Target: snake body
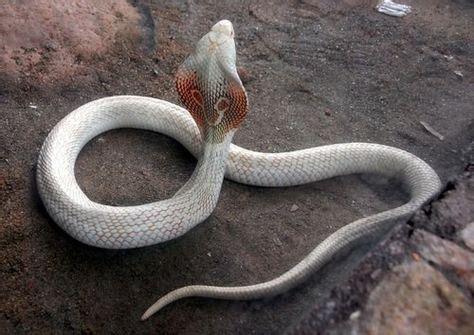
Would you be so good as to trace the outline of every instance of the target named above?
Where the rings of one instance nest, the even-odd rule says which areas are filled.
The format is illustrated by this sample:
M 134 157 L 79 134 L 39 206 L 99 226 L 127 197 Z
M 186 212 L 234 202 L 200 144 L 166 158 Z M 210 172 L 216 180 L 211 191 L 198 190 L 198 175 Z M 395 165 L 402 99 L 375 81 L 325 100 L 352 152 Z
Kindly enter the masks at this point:
M 299 263 L 281 276 L 267 282 L 242 287 L 187 286 L 168 293 L 148 309 L 141 319 L 146 318 L 173 301 L 186 297 L 197 296 L 224 299 L 254 299 L 276 295 L 296 286 L 329 261 L 342 250 L 369 236 L 388 229 L 395 220 L 410 216 L 440 190 L 441 183 L 435 172 L 424 161 L 405 151 L 388 146 L 366 143 L 337 144 L 283 153 L 264 153 L 247 150 L 232 144 L 232 137 L 247 113 L 247 96 L 237 73 L 235 63 L 235 49 L 232 24 L 227 19 L 217 23 L 198 43 L 195 51 L 177 71 L 177 88 L 186 109 L 159 99 L 135 96 L 115 96 L 92 101 L 71 112 L 54 127 L 43 144 L 38 160 L 37 179 L 39 193 L 48 212 L 55 222 L 77 240 L 96 247 L 116 249 L 134 248 L 155 244 L 181 236 L 209 216 L 216 206 L 224 176 L 240 183 L 270 187 L 299 185 L 337 176 L 358 173 L 372 173 L 399 178 L 407 188 L 411 197 L 408 203 L 396 208 L 355 221 L 334 232 Z M 155 131 L 176 139 L 198 159 L 197 167 L 189 180 L 172 198 L 143 205 L 118 207 L 99 204 L 89 199 L 79 187 L 74 175 L 74 165 L 80 150 L 95 136 L 114 128 L 135 128 Z

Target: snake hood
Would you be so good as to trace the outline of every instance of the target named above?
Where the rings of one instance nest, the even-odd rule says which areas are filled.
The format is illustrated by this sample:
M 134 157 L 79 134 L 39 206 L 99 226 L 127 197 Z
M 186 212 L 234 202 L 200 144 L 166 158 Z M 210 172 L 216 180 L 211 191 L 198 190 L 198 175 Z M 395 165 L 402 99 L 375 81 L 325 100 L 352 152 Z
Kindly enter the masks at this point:
M 179 68 L 176 77 L 176 87 L 183 103 L 191 114 L 199 127 L 202 136 L 205 142 L 222 142 L 227 133 L 233 134 L 231 130 L 238 127 L 244 119 L 248 110 L 247 95 L 237 72 L 236 63 L 236 56 L 233 27 L 230 21 L 222 20 L 215 24 L 209 33 L 203 36 L 197 44 L 195 50 Z

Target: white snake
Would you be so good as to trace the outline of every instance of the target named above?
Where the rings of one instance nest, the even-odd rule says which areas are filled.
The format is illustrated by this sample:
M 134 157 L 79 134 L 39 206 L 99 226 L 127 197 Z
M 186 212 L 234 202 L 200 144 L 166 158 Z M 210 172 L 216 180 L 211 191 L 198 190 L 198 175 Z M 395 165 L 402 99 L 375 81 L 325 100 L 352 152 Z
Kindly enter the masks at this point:
M 383 145 L 364 143 L 337 144 L 284 153 L 262 153 L 250 151 L 231 144 L 232 137 L 247 113 L 247 97 L 236 70 L 236 57 L 232 23 L 226 20 L 219 22 L 199 41 L 195 50 L 178 70 L 176 85 L 186 109 L 159 99 L 134 96 L 117 96 L 101 99 L 85 104 L 68 115 L 55 126 L 43 144 L 38 160 L 37 179 L 39 193 L 48 212 L 57 224 L 77 240 L 96 247 L 116 249 L 141 247 L 166 241 L 180 236 L 207 218 L 216 206 L 224 176 L 235 181 L 247 184 L 272 187 L 304 184 L 336 176 L 357 173 L 374 173 L 399 178 L 409 190 L 411 197 L 409 202 L 397 208 L 355 221 L 336 231 L 315 248 L 306 258 L 278 278 L 255 285 L 239 287 L 188 286 L 168 293 L 148 309 L 141 319 L 147 318 L 166 305 L 181 298 L 195 296 L 225 299 L 254 299 L 279 294 L 295 286 L 332 259 L 341 249 L 349 247 L 370 235 L 387 230 L 396 219 L 405 218 L 412 214 L 439 191 L 441 183 L 437 175 L 424 161 L 405 151 Z M 189 181 L 170 199 L 142 205 L 121 207 L 109 206 L 91 201 L 80 189 L 74 175 L 75 161 L 83 146 L 94 137 L 110 129 L 127 127 L 151 130 L 170 136 L 184 145 L 199 161 Z

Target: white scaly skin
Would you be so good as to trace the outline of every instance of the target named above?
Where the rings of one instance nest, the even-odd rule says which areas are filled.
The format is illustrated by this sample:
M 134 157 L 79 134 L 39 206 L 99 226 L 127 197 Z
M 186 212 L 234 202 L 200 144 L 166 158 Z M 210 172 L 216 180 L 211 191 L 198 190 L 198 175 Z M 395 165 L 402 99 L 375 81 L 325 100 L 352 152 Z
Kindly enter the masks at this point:
M 269 154 L 250 151 L 230 144 L 239 121 L 224 134 L 221 127 L 226 121 L 226 114 L 212 109 L 225 92 L 218 83 L 227 82 L 237 83 L 245 96 L 235 65 L 235 50 L 232 24 L 225 20 L 217 23 L 208 34 L 201 39 L 194 54 L 187 59 L 182 69 L 197 71 L 199 79 L 199 92 L 203 99 L 200 111 L 188 106 L 193 116 L 204 112 L 199 128 L 187 110 L 162 100 L 135 96 L 117 96 L 96 100 L 80 107 L 64 118 L 51 132 L 42 147 L 38 162 L 37 179 L 39 192 L 47 210 L 56 223 L 76 239 L 93 246 L 118 249 L 133 248 L 154 244 L 178 237 L 208 217 L 216 206 L 224 174 L 227 178 L 246 184 L 272 187 L 297 185 L 354 173 L 373 173 L 399 178 L 410 192 L 411 200 L 400 207 L 352 222 L 332 234 L 299 263 L 281 276 L 261 284 L 238 287 L 187 286 L 168 293 L 147 310 L 141 319 L 145 319 L 168 304 L 181 298 L 196 296 L 223 299 L 253 299 L 277 295 L 297 285 L 329 261 L 341 251 L 368 237 L 388 230 L 396 220 L 410 216 L 440 190 L 441 183 L 437 175 L 424 161 L 402 150 L 382 145 L 365 143 L 352 143 L 331 145 L 284 153 Z M 125 127 L 151 130 L 173 137 L 199 159 L 196 169 L 189 181 L 170 199 L 143 205 L 122 207 L 108 206 L 92 202 L 80 189 L 74 175 L 75 160 L 83 146 L 94 137 L 108 130 Z

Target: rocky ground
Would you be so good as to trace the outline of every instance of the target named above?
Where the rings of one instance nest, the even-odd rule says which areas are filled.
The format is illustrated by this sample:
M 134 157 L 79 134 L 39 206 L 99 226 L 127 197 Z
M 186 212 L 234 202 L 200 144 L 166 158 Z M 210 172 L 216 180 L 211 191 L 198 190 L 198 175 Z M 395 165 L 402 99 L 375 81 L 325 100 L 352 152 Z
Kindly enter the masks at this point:
M 138 321 L 141 314 L 155 299 L 174 288 L 193 283 L 232 285 L 254 283 L 275 277 L 288 269 L 337 228 L 360 217 L 396 206 L 407 199 L 396 182 L 371 176 L 347 176 L 294 188 L 262 189 L 225 181 L 219 204 L 211 217 L 180 239 L 154 247 L 124 251 L 110 251 L 91 248 L 74 241 L 55 226 L 40 203 L 34 180 L 35 164 L 41 144 L 54 125 L 74 108 L 99 97 L 122 94 L 152 96 L 178 102 L 172 75 L 196 42 L 215 22 L 226 17 L 234 23 L 240 71 L 250 98 L 251 112 L 234 142 L 252 150 L 278 152 L 325 144 L 358 141 L 381 143 L 405 149 L 427 161 L 439 174 L 444 184 L 461 176 L 472 159 L 474 87 L 474 52 L 472 32 L 474 6 L 470 0 L 406 0 L 415 10 L 404 18 L 389 17 L 372 10 L 376 1 L 360 0 L 200 2 L 188 1 L 115 1 L 111 6 L 95 0 L 43 1 L 26 6 L 12 0 L 0 4 L 0 213 L 0 329 L 7 333 L 155 333 L 250 333 L 374 331 L 400 322 L 407 314 L 396 314 L 397 320 L 383 317 L 394 310 L 381 309 L 381 298 L 393 300 L 394 309 L 406 300 L 382 293 L 395 288 L 409 295 L 420 290 L 419 300 L 431 305 L 410 304 L 435 316 L 441 303 L 452 323 L 432 317 L 434 329 L 445 330 L 439 324 L 470 333 L 472 312 L 472 248 L 464 237 L 472 228 L 448 225 L 455 219 L 437 221 L 431 213 L 445 211 L 442 199 L 427 208 L 428 220 L 420 214 L 408 225 L 404 224 L 356 268 L 366 250 L 355 252 L 344 261 L 326 267 L 300 287 L 280 297 L 262 301 L 236 302 L 190 299 L 169 306 L 146 323 Z M 121 129 L 96 138 L 82 151 L 75 168 L 79 184 L 92 199 L 109 204 L 131 205 L 169 197 L 187 180 L 196 162 L 175 140 L 143 131 Z M 468 205 L 452 210 L 465 218 L 463 225 L 472 222 L 472 182 L 465 182 Z
M 402 224 L 393 229 L 389 236 L 370 252 L 351 274 L 345 282 L 332 290 L 329 296 L 315 304 L 307 314 L 289 330 L 287 334 L 441 334 L 472 334 L 474 330 L 474 313 L 472 293 L 474 289 L 474 192 L 474 167 L 470 165 L 462 176 L 454 182 L 450 183 L 437 199 L 423 208 L 406 224 Z

